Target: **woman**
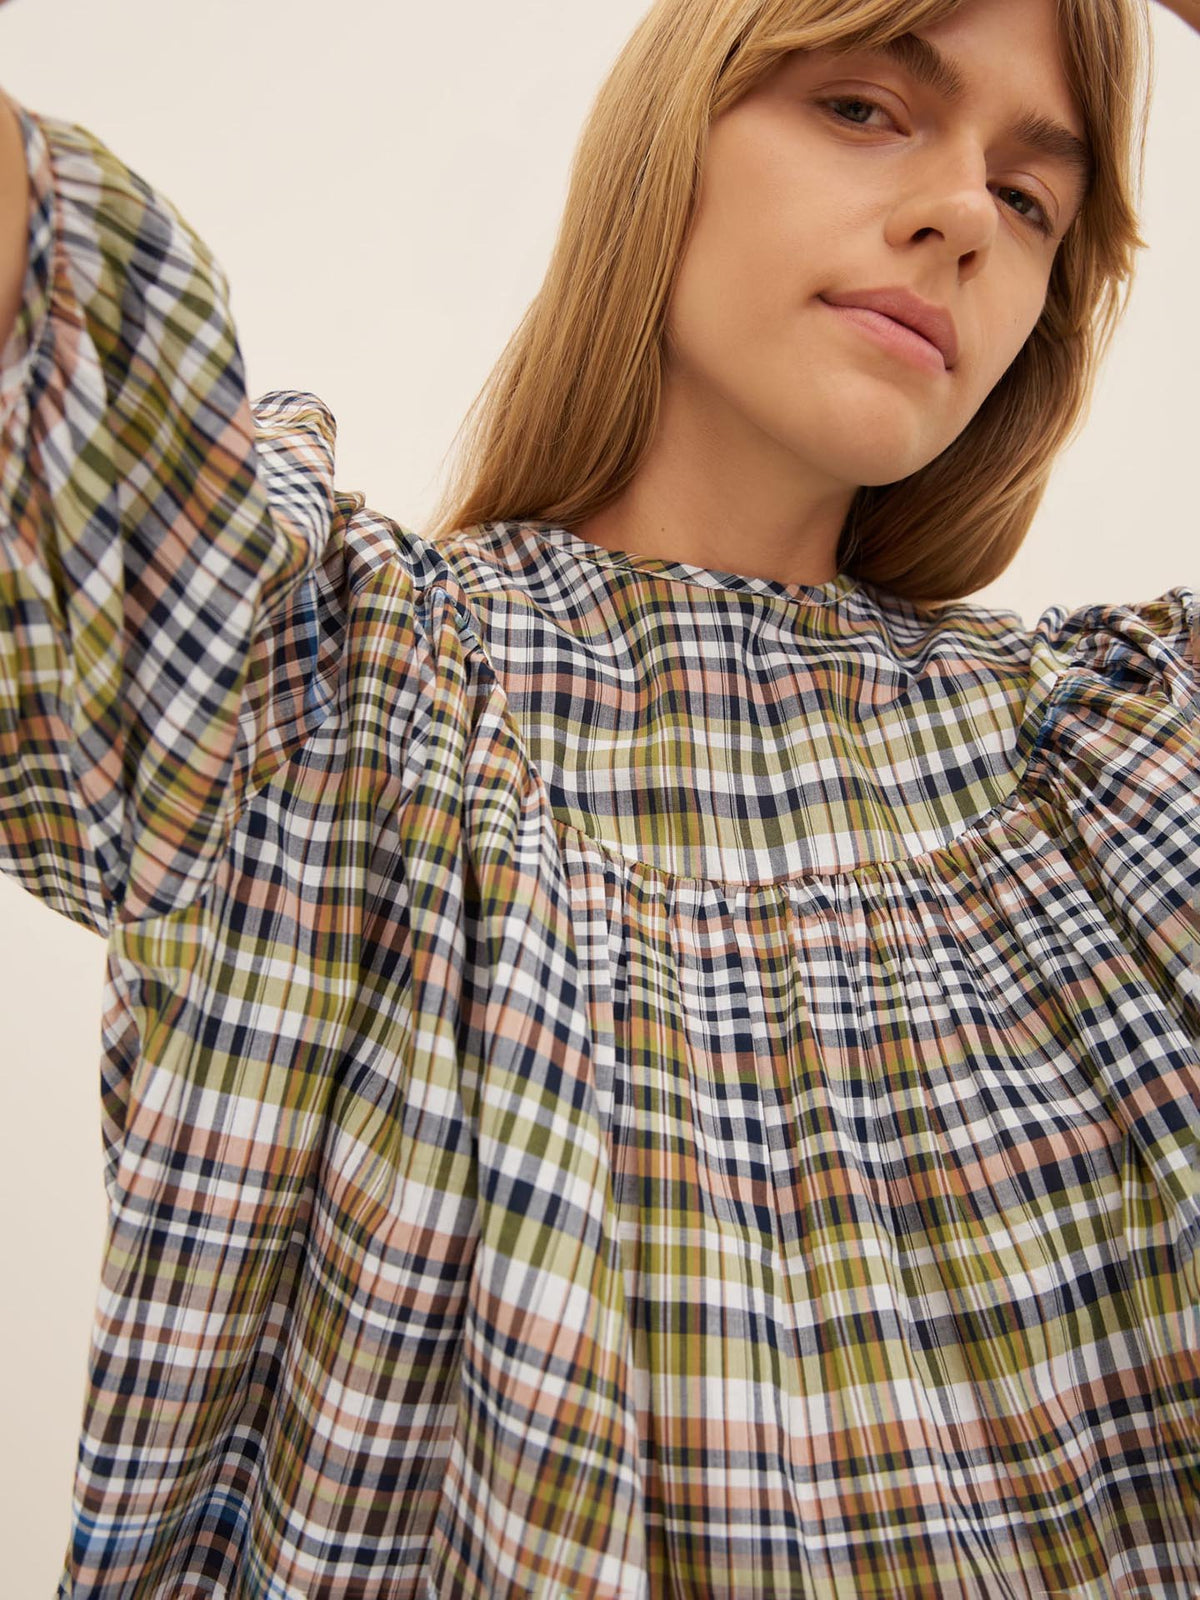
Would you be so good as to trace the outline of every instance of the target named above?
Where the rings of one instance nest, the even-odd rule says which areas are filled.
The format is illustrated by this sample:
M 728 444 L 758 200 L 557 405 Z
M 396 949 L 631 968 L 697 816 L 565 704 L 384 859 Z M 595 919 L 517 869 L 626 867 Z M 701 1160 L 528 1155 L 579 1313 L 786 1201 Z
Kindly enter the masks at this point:
M 1200 1585 L 1200 971 L 1191 962 L 1200 838 L 1200 611 L 1195 590 L 1020 619 L 961 602 L 1010 562 L 1086 400 L 1139 245 L 1131 194 L 1140 13 L 1129 0 L 660 0 L 633 36 L 593 110 L 547 284 L 499 367 L 443 519 L 421 538 L 333 487 L 333 419 L 315 395 L 276 391 L 248 404 L 222 269 L 170 205 L 85 130 L 15 108 L 31 201 L 15 322 L 1 361 L 2 864 L 28 888 L 109 940 L 103 1103 L 110 1216 L 62 1596 L 449 1597 L 623 1600 L 1194 1596 Z

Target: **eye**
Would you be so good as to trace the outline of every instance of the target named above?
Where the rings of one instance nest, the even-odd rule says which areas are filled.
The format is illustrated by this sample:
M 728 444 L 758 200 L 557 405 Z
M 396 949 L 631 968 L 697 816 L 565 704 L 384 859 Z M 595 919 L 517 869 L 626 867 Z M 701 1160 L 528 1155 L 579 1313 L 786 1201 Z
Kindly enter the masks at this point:
M 1037 216 L 1033 217 L 1023 212 L 1017 214 L 1027 217 L 1040 231 L 1050 235 L 1053 231 L 1051 220 L 1040 202 L 1026 192 L 1015 188 L 1003 187 L 998 191 L 1002 194 L 1016 195 L 1036 208 Z
M 858 97 L 840 97 L 836 99 L 818 101 L 823 107 L 832 108 L 840 106 L 848 106 L 883 111 L 882 107 L 877 103 Z M 852 123 L 856 126 L 866 126 L 866 122 L 859 122 L 856 118 L 843 116 L 840 112 L 834 111 L 833 114 L 838 120 Z
M 855 116 L 849 116 L 835 108 L 844 107 L 865 111 L 867 116 L 876 111 L 888 116 L 886 110 L 878 103 L 860 96 L 852 96 L 821 100 L 816 103 L 827 110 L 837 121 L 857 127 L 868 127 L 868 122 Z M 1053 223 L 1042 203 L 1026 191 L 1003 185 L 998 191 L 1002 195 L 1015 196 L 1035 209 L 1032 214 L 1009 204 L 1008 207 L 1037 231 L 1049 236 L 1053 234 Z

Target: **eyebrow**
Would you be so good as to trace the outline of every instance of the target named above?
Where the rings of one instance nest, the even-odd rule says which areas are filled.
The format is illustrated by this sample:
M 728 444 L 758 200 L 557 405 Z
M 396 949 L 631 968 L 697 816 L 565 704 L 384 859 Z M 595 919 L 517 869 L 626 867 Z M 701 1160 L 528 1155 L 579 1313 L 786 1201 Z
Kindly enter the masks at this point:
M 910 73 L 913 78 L 953 105 L 961 101 L 966 92 L 966 82 L 958 69 L 931 41 L 909 31 L 881 45 L 865 47 L 865 52 L 889 56 Z M 1024 148 L 1052 159 L 1076 173 L 1087 190 L 1094 176 L 1094 158 L 1091 146 L 1060 123 L 1035 112 L 1027 111 L 1020 116 L 1009 131 L 1013 140 Z

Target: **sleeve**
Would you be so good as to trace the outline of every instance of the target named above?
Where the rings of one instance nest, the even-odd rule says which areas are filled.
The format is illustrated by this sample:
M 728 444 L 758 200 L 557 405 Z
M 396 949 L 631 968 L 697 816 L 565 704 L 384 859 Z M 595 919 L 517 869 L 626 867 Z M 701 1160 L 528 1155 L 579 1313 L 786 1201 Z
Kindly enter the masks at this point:
M 207 248 L 173 207 L 86 130 L 17 106 L 30 180 L 28 257 L 21 310 L 0 359 L 0 869 L 62 914 L 96 931 L 181 908 L 199 894 L 248 784 L 263 783 L 325 716 L 332 691 L 318 670 L 319 628 L 304 586 L 328 541 L 338 507 L 332 484 L 335 426 L 329 411 L 311 394 L 277 390 L 250 407 L 225 276 Z
M 1060 669 L 1046 706 L 1029 773 L 1049 832 L 1062 845 L 1076 878 L 1085 884 L 1188 1037 L 1200 1045 L 1200 593 L 1181 586 L 1147 602 L 1086 606 L 1070 613 L 1057 606 L 1042 615 L 1035 631 L 1035 657 Z

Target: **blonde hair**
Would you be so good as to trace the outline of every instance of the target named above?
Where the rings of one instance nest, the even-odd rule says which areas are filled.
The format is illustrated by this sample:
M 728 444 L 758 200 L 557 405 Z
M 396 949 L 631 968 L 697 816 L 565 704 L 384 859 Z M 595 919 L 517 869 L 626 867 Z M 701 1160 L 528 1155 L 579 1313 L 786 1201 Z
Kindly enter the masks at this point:
M 436 542 L 489 521 L 535 522 L 571 529 L 610 503 L 633 478 L 656 428 L 661 393 L 666 312 L 695 207 L 709 124 L 748 93 L 791 51 L 879 44 L 951 16 L 963 0 L 657 0 L 626 44 L 598 93 L 576 149 L 564 213 L 545 279 L 458 431 L 467 438 L 426 537 Z M 1128 303 L 1137 251 L 1146 247 L 1138 228 L 1153 55 L 1146 0 L 1057 0 L 1064 60 L 1095 155 L 1094 177 L 1081 212 L 1057 250 L 1042 316 L 1020 352 L 961 435 L 929 465 L 894 484 L 859 488 L 839 538 L 838 569 L 921 605 L 962 598 L 996 579 L 1012 561 L 1030 527 L 1056 457 L 1086 419 L 1097 369 Z

